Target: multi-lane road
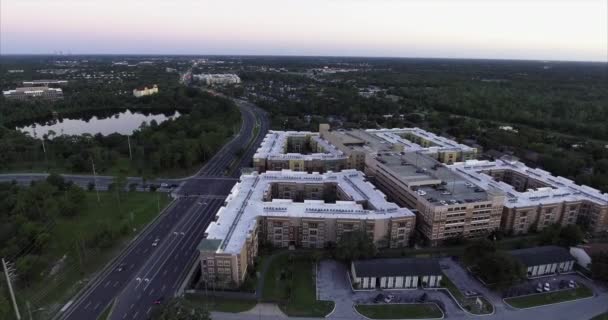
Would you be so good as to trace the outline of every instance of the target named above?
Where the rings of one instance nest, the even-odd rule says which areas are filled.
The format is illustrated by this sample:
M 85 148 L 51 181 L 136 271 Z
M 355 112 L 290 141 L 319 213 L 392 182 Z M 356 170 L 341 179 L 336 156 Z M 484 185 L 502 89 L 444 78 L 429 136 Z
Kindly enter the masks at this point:
M 242 166 L 249 166 L 254 152 L 268 130 L 269 124 L 267 114 L 252 104 L 242 100 L 234 100 L 242 114 L 242 125 L 238 134 L 219 151 L 193 176 L 180 179 L 156 179 L 156 183 L 168 183 L 181 185 L 172 192 L 176 198 L 165 210 L 128 245 L 126 249 L 105 266 L 83 290 L 62 308 L 55 318 L 72 320 L 97 319 L 106 308 L 112 307 L 111 319 L 148 319 L 155 306 L 154 301 L 162 297 L 165 302 L 175 295 L 189 272 L 195 264 L 198 255 L 197 246 L 203 238 L 204 231 L 223 203 L 230 190 L 237 181 Z M 23 184 L 46 178 L 45 174 L 22 174 L 20 175 L 0 175 L 0 181 L 16 181 Z M 93 176 L 77 175 L 64 175 L 65 179 L 85 187 L 92 180 Z M 113 177 L 96 177 L 96 186 L 101 189 L 112 183 Z M 129 178 L 129 182 L 141 182 L 141 178 Z M 236 155 L 243 153 L 241 158 Z

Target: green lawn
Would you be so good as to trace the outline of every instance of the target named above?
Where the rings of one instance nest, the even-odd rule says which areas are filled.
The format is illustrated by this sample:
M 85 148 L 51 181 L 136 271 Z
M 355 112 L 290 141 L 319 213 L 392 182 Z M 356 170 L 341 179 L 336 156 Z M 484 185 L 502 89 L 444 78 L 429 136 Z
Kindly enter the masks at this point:
M 213 311 L 236 313 L 241 312 L 247 311 L 253 308 L 257 304 L 255 300 L 235 299 L 224 298 L 214 297 L 208 297 L 188 295 L 186 298 L 189 301 L 196 304 L 201 304 L 205 306 L 208 310 Z
M 509 298 L 505 299 L 506 303 L 516 308 L 526 308 L 550 304 L 567 301 L 579 299 L 592 296 L 593 294 L 592 290 L 582 285 L 577 288 L 537 294 L 519 297 Z
M 461 291 L 457 288 L 447 275 L 443 274 L 442 280 L 442 286 L 449 290 L 452 295 L 457 299 L 460 304 L 464 308 L 473 314 L 487 314 L 492 313 L 493 307 L 491 303 L 484 297 L 479 297 L 483 304 L 480 310 L 477 305 L 476 298 L 469 298 L 463 295 Z
M 49 265 L 42 265 L 43 280 L 36 283 L 27 288 L 18 288 L 21 301 L 27 300 L 37 308 L 43 307 L 47 310 L 53 310 L 60 307 L 64 303 L 81 288 L 85 285 L 94 272 L 100 271 L 102 267 L 121 251 L 134 236 L 158 214 L 158 208 L 163 208 L 171 201 L 166 194 L 143 192 L 134 192 L 124 193 L 119 203 L 115 193 L 100 192 L 100 202 L 98 202 L 95 192 L 87 192 L 87 209 L 75 217 L 71 218 L 60 217 L 55 220 L 56 224 L 50 231 L 50 244 L 43 256 L 44 261 L 50 261 Z M 114 235 L 111 244 L 103 249 L 95 248 L 85 248 L 84 241 L 87 237 L 99 230 L 101 226 L 108 226 Z M 54 264 L 56 268 L 54 275 L 49 274 Z M 57 263 L 63 258 L 63 263 Z
M 608 312 L 604 313 L 603 313 L 596 316 L 589 320 L 608 320 Z
M 331 301 L 322 301 L 316 300 L 316 289 L 314 267 L 314 263 L 308 254 L 302 253 L 285 253 L 274 258 L 265 276 L 265 281 L 263 291 L 263 300 L 277 302 L 282 311 L 289 316 L 304 317 L 323 317 L 333 310 L 334 303 Z
M 437 318 L 441 318 L 443 314 L 436 304 L 392 304 L 370 305 L 366 304 L 364 305 L 356 305 L 355 308 L 361 314 L 372 319 L 418 319 Z

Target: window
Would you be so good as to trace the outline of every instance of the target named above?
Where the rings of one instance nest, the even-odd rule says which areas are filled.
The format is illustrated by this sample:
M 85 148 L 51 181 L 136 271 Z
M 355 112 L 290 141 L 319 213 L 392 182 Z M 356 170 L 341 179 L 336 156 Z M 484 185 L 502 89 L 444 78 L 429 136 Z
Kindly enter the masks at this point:
M 310 223 L 308 224 L 309 228 L 317 228 L 318 226 L 318 224 L 316 223 Z
M 309 234 L 312 235 L 317 235 L 317 231 L 315 230 L 309 230 Z

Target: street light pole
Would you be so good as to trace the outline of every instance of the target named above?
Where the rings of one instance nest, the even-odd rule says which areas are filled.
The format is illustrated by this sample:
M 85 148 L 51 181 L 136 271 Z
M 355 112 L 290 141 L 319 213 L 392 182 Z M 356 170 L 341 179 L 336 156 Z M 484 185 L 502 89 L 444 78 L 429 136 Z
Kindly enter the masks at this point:
M 127 135 L 128 140 L 128 144 L 129 152 L 130 160 L 132 160 L 132 151 L 130 141 L 130 135 Z
M 9 291 L 12 301 L 15 313 L 16 319 L 19 320 L 21 319 L 21 317 L 16 300 L 11 281 L 10 276 L 10 271 L 4 258 L 2 258 L 2 263 L 6 279 L 8 286 Z
M 93 158 L 91 156 L 92 168 L 92 169 L 94 177 L 94 189 L 95 187 L 98 203 L 100 202 L 100 198 L 97 186 L 96 174 L 94 162 Z

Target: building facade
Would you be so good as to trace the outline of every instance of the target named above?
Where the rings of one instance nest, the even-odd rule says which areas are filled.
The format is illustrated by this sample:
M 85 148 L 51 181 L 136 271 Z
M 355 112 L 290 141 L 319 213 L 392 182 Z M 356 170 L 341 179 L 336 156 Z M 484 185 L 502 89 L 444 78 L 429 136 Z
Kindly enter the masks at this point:
M 54 100 L 63 99 L 63 92 L 61 88 L 37 87 L 23 87 L 12 90 L 3 91 L 4 97 L 8 99 L 19 100 L 24 101 L 34 99 L 38 99 L 54 101 Z
M 461 174 L 471 182 L 475 182 L 483 188 L 500 189 L 506 194 L 502 216 L 501 229 L 510 234 L 525 234 L 533 230 L 539 231 L 553 224 L 567 225 L 576 223 L 586 225 L 594 232 L 600 232 L 608 230 L 608 195 L 590 187 L 577 185 L 572 181 L 563 177 L 553 176 L 549 172 L 539 169 L 530 168 L 518 161 L 507 159 L 500 159 L 495 161 L 485 161 L 471 160 L 450 165 L 450 169 Z
M 427 258 L 400 258 L 398 259 L 382 259 L 360 260 L 351 262 L 350 274 L 352 283 L 354 289 L 402 289 L 435 288 L 440 287 L 443 275 L 437 259 Z
M 193 75 L 193 79 L 200 81 L 210 86 L 214 85 L 218 85 L 237 84 L 241 82 L 241 80 L 238 75 L 234 74 L 196 74 L 198 75 Z
M 134 89 L 133 91 L 133 95 L 137 98 L 150 95 L 157 94 L 159 91 L 158 87 L 156 84 L 150 87 L 146 86 L 139 88 Z
M 347 170 L 322 174 L 284 170 L 250 174 L 241 176 L 240 182 L 235 185 L 223 206 L 205 231 L 205 238 L 199 246 L 201 269 L 203 273 L 203 280 L 220 287 L 238 286 L 244 281 L 247 270 L 257 255 L 258 241 L 264 241 L 281 248 L 291 247 L 322 248 L 341 239 L 345 233 L 363 229 L 379 247 L 403 247 L 407 246 L 415 225 L 415 215 L 410 211 L 386 200 L 385 196 L 366 180 L 363 174 L 355 170 Z
M 528 278 L 533 278 L 547 276 L 555 274 L 572 272 L 575 260 L 570 254 L 568 249 L 556 246 L 544 246 L 540 247 L 536 247 L 509 251 L 512 256 L 524 265 Z

